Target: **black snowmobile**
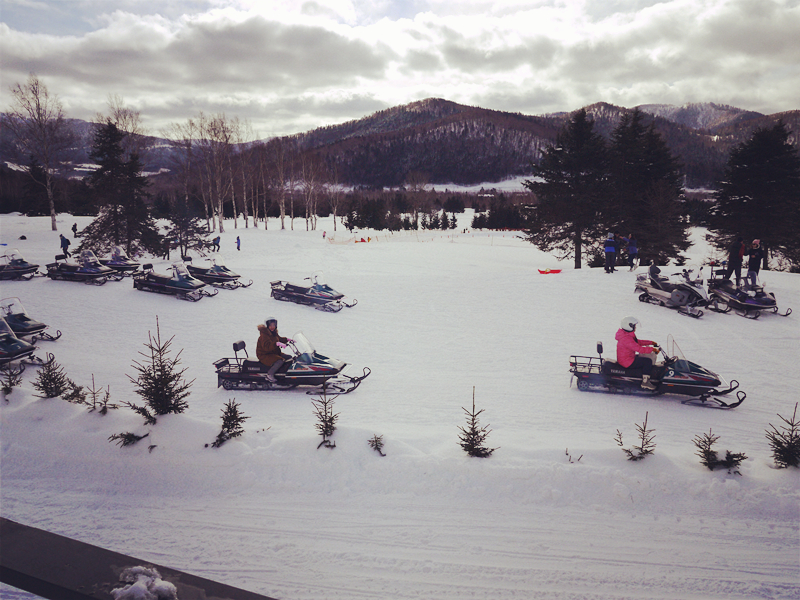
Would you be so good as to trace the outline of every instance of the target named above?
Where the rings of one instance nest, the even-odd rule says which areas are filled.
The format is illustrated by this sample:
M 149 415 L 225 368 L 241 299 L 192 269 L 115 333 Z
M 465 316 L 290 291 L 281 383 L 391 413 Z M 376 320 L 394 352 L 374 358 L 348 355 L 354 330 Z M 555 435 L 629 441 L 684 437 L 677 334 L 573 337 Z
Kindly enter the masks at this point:
M 115 246 L 110 257 L 108 258 L 100 259 L 100 263 L 124 275 L 129 276 L 140 268 L 140 263 L 130 258 L 121 246 Z
M 777 314 L 781 316 L 789 316 L 793 309 L 789 308 L 784 312 L 780 313 L 774 293 L 765 291 L 763 285 L 736 287 L 732 281 L 721 278 L 725 273 L 725 269 L 714 270 L 712 266 L 712 277 L 708 279 L 709 299 L 709 309 L 725 314 L 732 310 L 741 316 L 752 319 L 756 319 L 764 312 Z
M 59 329 L 54 336 L 46 331 L 48 326 L 29 317 L 22 304 L 19 298 L 14 297 L 0 300 L 0 314 L 18 338 L 31 336 L 30 344 L 34 344 L 39 340 L 43 340 L 54 341 L 61 337 L 62 333 Z
M 211 265 L 202 267 L 193 265 L 191 261 L 191 257 L 186 256 L 182 258 L 186 263 L 187 269 L 191 275 L 207 284 L 226 289 L 234 289 L 242 287 L 249 287 L 254 282 L 250 279 L 248 283 L 243 283 L 239 281 L 240 275 L 232 271 L 226 266 L 222 257 L 218 255 L 214 255 L 209 260 Z
M 277 300 L 294 302 L 300 304 L 312 306 L 317 309 L 328 312 L 337 312 L 346 307 L 354 307 L 357 303 L 357 299 L 350 302 L 346 300 L 345 296 L 324 283 L 322 272 L 316 272 L 306 279 L 311 285 L 297 285 L 282 281 L 271 281 L 272 297 Z
M 18 250 L 14 249 L 0 256 L 0 280 L 9 280 L 22 279 L 29 280 L 38 274 L 39 265 L 27 262 Z
M 691 397 L 682 401 L 683 404 L 691 404 L 714 408 L 729 409 L 737 407 L 745 400 L 746 394 L 742 391 L 736 391 L 737 402 L 726 403 L 721 397 L 731 393 L 739 388 L 739 383 L 733 379 L 726 389 L 718 389 L 723 383 L 719 375 L 697 364 L 685 359 L 674 341 L 669 342 L 673 347 L 673 352 L 671 357 L 662 348 L 663 362 L 654 364 L 650 382 L 656 389 L 650 390 L 641 387 L 643 376 L 642 369 L 625 368 L 613 361 L 602 358 L 603 348 L 602 342 L 597 343 L 598 357 L 590 357 L 574 355 L 570 357 L 570 371 L 577 380 L 577 386 L 580 391 L 598 391 L 616 393 L 649 395 L 672 394 Z
M 700 308 L 708 305 L 709 297 L 704 286 L 701 267 L 696 278 L 692 279 L 693 269 L 684 269 L 679 273 L 672 274 L 681 278 L 676 281 L 671 281 L 666 277 L 660 275 L 661 271 L 657 266 L 651 264 L 647 274 L 638 274 L 634 292 L 640 292 L 639 301 L 676 309 L 681 314 L 697 318 L 702 316 L 703 312 Z
M 297 333 L 287 347 L 293 354 L 275 375 L 276 383 L 271 382 L 266 378 L 269 368 L 256 359 L 250 359 L 245 348 L 245 342 L 240 340 L 233 344 L 235 358 L 223 358 L 213 362 L 218 378 L 218 386 L 228 390 L 237 389 L 260 390 L 288 390 L 300 386 L 310 386 L 318 389 L 306 392 L 310 394 L 324 391 L 336 394 L 345 394 L 354 391 L 370 373 L 370 369 L 365 367 L 361 376 L 354 377 L 342 373 L 347 363 L 319 354 L 302 333 Z M 238 351 L 244 351 L 245 357 L 238 356 Z
M 0 365 L 5 365 L 18 360 L 20 365 L 31 365 L 40 366 L 53 362 L 54 356 L 48 352 L 47 359 L 43 360 L 33 355 L 37 348 L 34 344 L 30 343 L 18 338 L 4 319 L 0 317 Z M 24 368 L 23 366 L 17 373 L 21 373 Z
M 155 273 L 151 264 L 144 264 L 143 271 L 133 274 L 133 287 L 138 290 L 173 295 L 180 299 L 196 302 L 205 297 L 217 296 L 218 290 L 208 291 L 204 283 L 190 275 L 184 263 L 176 262 L 171 266 L 172 275 Z
M 123 275 L 100 263 L 93 251 L 84 249 L 80 254 L 77 263 L 67 259 L 65 255 L 59 255 L 55 257 L 56 262 L 47 265 L 47 276 L 54 280 L 77 281 L 97 285 L 102 285 L 110 280 L 119 281 L 123 278 Z

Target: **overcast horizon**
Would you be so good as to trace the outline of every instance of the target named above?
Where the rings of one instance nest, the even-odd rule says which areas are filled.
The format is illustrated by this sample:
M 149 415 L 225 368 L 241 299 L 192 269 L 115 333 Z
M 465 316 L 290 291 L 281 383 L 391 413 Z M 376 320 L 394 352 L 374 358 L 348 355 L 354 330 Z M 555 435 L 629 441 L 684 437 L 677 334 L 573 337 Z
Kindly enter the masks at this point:
M 88 120 L 108 110 L 108 96 L 120 96 L 128 107 L 139 110 L 148 133 L 159 136 L 163 128 L 199 115 L 221 113 L 250 122 L 254 139 L 291 134 L 361 118 L 383 109 L 433 97 L 489 109 L 535 115 L 576 109 L 600 101 L 622 106 L 713 102 L 768 114 L 798 109 L 800 94 L 800 0 L 653 0 L 507 1 L 375 0 L 258 1 L 254 0 L 77 0 L 0 0 L 1 111 L 10 109 L 10 88 L 35 73 L 62 102 L 67 117 Z

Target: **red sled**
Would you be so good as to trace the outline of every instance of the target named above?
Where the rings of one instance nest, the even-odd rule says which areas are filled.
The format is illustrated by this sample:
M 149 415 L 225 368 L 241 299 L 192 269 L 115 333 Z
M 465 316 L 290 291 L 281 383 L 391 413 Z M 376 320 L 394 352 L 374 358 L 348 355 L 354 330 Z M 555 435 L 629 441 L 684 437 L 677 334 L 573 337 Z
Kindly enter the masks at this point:
M 538 269 L 539 273 L 542 274 L 553 274 L 560 273 L 562 269 L 549 269 L 541 270 L 543 269 Z

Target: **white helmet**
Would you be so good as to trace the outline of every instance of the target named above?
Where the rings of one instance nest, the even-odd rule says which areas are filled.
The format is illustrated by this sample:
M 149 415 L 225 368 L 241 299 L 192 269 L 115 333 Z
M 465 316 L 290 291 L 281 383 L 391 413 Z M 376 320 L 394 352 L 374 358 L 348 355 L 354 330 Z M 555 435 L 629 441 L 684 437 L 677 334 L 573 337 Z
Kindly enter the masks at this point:
M 621 327 L 624 331 L 633 332 L 638 324 L 638 319 L 629 316 L 622 319 L 621 323 Z

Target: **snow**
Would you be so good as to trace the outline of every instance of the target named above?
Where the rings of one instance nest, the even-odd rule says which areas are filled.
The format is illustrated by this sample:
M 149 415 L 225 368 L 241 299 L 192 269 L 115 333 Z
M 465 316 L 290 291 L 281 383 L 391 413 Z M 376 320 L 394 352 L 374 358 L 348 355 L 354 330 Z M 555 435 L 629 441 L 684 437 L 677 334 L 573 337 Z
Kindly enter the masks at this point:
M 227 266 L 255 284 L 192 303 L 134 290 L 129 279 L 99 287 L 42 278 L 2 284 L 2 297 L 19 297 L 32 317 L 64 332 L 57 342 L 40 342 L 39 354 L 51 352 L 76 384 L 110 388 L 112 402 L 140 401 L 128 377 L 159 317 L 162 339 L 170 337 L 193 384 L 187 413 L 161 417 L 153 428 L 125 407 L 103 416 L 62 400 L 36 398 L 33 368 L 0 406 L 2 517 L 275 598 L 290 600 L 415 599 L 692 599 L 797 598 L 800 594 L 800 472 L 775 469 L 764 431 L 792 414 L 800 386 L 800 311 L 786 318 L 767 314 L 756 320 L 708 312 L 699 321 L 637 300 L 634 273 L 572 268 L 521 240 L 515 232 L 357 232 L 370 243 L 343 243 L 354 236 L 339 226 L 332 244 L 333 224 L 322 218 L 316 231 L 306 231 L 302 219 L 285 232 L 271 219 L 268 231 L 226 222 L 221 247 Z M 647 398 L 580 392 L 570 382 L 569 355 L 593 355 L 599 339 L 613 355 L 614 334 L 626 314 L 640 319 L 640 336 L 664 343 L 671 334 L 689 359 L 740 383 L 748 399 L 731 412 L 686 406 L 674 397 Z M 212 361 L 232 354 L 231 343 L 243 338 L 254 355 L 258 322 L 276 315 L 282 336 L 302 331 L 321 353 L 347 361 L 353 374 L 368 366 L 373 372 L 354 393 L 337 398 L 336 449 L 319 448 L 311 397 L 303 392 L 226 391 L 217 387 Z M 91 219 L 60 214 L 57 233 L 47 218 L 1 215 L 0 241 L 43 266 L 59 251 L 58 234 Z M 316 270 L 359 305 L 333 314 L 270 299 L 270 280 L 300 282 Z M 489 459 L 469 458 L 458 445 L 458 429 L 473 398 L 491 431 L 486 444 L 497 449 Z M 746 453 L 740 476 L 702 467 L 691 439 L 710 430 L 721 438 L 715 449 Z M 657 435 L 655 455 L 630 463 L 613 439 L 619 429 L 630 447 L 645 416 Z M 783 308 L 800 308 L 800 275 L 772 271 L 761 274 Z M 233 397 L 247 417 L 244 435 L 212 450 L 225 403 Z M 133 447 L 119 448 L 108 436 L 127 431 L 150 435 Z M 699 265 L 710 253 L 698 229 L 690 261 Z M 383 458 L 367 441 L 383 435 Z M 2 586 L 0 597 L 30 597 Z M 539 275 L 537 268 L 564 268 L 561 274 Z M 165 271 L 169 263 L 156 258 L 155 271 Z M 469 226 L 467 212 L 457 231 Z

